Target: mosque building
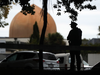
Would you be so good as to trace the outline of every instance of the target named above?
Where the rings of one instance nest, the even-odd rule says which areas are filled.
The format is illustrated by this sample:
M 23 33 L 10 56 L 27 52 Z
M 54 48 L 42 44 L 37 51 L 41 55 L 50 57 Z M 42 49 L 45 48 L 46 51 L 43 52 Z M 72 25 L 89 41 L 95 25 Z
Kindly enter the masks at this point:
M 29 42 L 29 39 L 33 33 L 33 26 L 35 23 L 36 21 L 39 29 L 39 35 L 41 35 L 44 22 L 43 21 L 43 17 L 41 13 L 41 11 L 42 9 L 36 5 L 34 5 L 35 7 L 34 12 L 35 10 L 35 14 L 33 15 L 29 14 L 25 15 L 22 13 L 20 12 L 16 14 L 18 15 L 14 15 L 16 16 L 12 19 L 10 26 L 9 33 L 9 37 L 5 38 L 0 38 L 0 42 L 3 43 L 1 42 L 10 43 L 14 43 L 18 42 L 18 44 L 25 43 Z M 47 26 L 45 36 L 46 38 L 50 32 L 51 34 L 54 33 L 58 32 L 57 31 L 55 22 L 50 14 L 48 12 L 47 17 L 48 17 L 47 20 Z M 1 51 L 3 52 L 0 52 L 1 53 L 10 52 L 8 51 L 12 52 L 16 50 L 3 49 L 3 50 L 0 49 L 0 51 Z M 15 39 L 16 38 L 18 39 Z
M 35 23 L 36 21 L 39 29 L 39 33 L 41 36 L 43 25 L 43 17 L 41 13 L 41 8 L 35 5 L 34 4 L 35 7 L 34 12 L 35 10 L 35 14 L 33 15 L 29 14 L 25 15 L 23 13 L 19 12 L 13 19 L 10 25 L 9 36 L 11 38 L 28 38 L 32 35 L 33 31 L 33 26 Z M 49 33 L 56 33 L 56 31 L 57 31 L 55 22 L 49 13 L 47 15 L 48 19 L 47 17 L 47 26 L 45 36 L 47 37 Z

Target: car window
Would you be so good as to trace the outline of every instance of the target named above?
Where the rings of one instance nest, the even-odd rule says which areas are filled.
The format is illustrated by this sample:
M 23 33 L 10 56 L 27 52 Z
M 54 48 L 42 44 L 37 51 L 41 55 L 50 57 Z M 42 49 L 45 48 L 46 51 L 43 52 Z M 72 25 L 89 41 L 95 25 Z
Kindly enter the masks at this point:
M 85 61 L 83 59 L 83 64 L 89 66 L 89 64 Z
M 71 57 L 69 55 L 68 61 L 70 65 L 71 62 Z
M 57 57 L 60 58 L 59 62 L 61 65 L 64 61 L 64 57 Z
M 8 62 L 15 61 L 17 57 L 18 54 L 14 54 L 12 55 L 9 57 L 8 57 L 6 61 Z
M 17 59 L 18 60 L 26 59 L 33 58 L 37 58 L 38 57 L 37 53 L 19 53 Z
M 52 60 L 56 60 L 56 57 L 54 55 L 50 54 L 45 54 L 44 52 L 43 57 L 43 59 Z

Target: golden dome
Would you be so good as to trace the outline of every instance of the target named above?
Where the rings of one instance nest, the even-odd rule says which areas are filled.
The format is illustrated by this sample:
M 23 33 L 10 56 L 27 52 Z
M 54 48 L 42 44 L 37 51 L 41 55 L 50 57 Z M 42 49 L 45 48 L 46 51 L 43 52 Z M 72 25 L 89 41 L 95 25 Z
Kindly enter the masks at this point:
M 41 8 L 35 5 L 35 10 L 34 8 L 35 14 L 33 15 L 29 14 L 25 15 L 23 13 L 19 12 L 13 19 L 10 25 L 9 36 L 9 37 L 14 38 L 23 38 L 21 37 L 26 38 L 28 38 L 32 35 L 33 31 L 33 26 L 35 23 L 36 22 L 37 22 L 39 30 L 39 32 L 40 36 L 42 31 L 43 25 L 43 17 L 41 17 L 40 11 L 41 13 Z M 46 36 L 50 33 L 56 33 L 56 25 L 53 19 L 50 14 L 47 14 L 47 18 L 48 16 L 47 21 L 47 27 L 45 35 Z

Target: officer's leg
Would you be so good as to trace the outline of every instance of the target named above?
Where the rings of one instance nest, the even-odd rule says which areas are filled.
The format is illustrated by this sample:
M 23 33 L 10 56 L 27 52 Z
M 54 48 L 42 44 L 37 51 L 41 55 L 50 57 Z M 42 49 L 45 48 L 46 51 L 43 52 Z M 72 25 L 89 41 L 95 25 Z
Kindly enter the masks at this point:
M 72 69 L 69 69 L 74 71 L 75 69 L 75 64 L 74 66 L 75 60 L 75 56 L 74 51 L 70 51 L 71 61 L 70 68 Z
M 80 71 L 81 67 L 81 60 L 80 55 L 80 51 L 76 51 L 76 55 L 77 65 L 77 70 Z

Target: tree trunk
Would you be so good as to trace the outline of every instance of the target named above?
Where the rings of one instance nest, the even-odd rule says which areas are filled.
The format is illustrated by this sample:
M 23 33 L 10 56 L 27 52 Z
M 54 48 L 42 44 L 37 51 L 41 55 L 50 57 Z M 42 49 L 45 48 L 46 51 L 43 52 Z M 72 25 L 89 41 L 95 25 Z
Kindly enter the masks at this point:
M 47 4 L 48 0 L 43 0 L 43 6 L 44 12 L 43 16 L 45 16 L 43 18 L 44 22 L 44 26 L 43 27 L 41 36 L 39 45 L 43 45 L 44 41 L 45 35 L 47 24 Z M 42 70 L 43 70 L 43 50 L 39 50 L 39 60 L 40 58 L 39 63 L 39 69 Z

